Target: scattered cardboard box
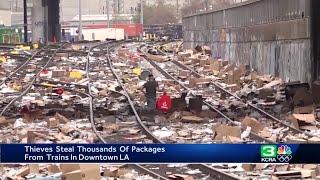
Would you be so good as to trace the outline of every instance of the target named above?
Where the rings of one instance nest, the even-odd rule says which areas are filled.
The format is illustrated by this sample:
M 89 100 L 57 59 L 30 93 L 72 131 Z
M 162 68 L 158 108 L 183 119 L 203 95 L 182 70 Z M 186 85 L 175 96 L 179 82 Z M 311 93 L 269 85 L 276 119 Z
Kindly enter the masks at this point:
M 59 125 L 59 121 L 55 118 L 49 118 L 47 122 L 47 127 L 51 129 L 52 128 L 57 128 Z
M 230 126 L 226 125 L 218 125 L 213 127 L 213 131 L 215 131 L 217 135 L 216 134 L 215 140 L 223 140 L 223 137 L 227 137 L 230 136 L 234 137 L 241 138 L 241 128 L 239 127 Z
M 311 93 L 304 88 L 299 88 L 296 92 L 294 96 L 293 97 L 293 102 L 295 106 L 307 106 L 313 104 L 313 98 Z
M 83 179 L 85 176 L 86 175 L 79 170 L 77 170 L 75 171 L 69 172 L 61 175 L 61 180 L 83 180 Z M 89 179 L 92 180 L 94 179 Z
M 189 83 L 190 87 L 194 87 L 200 84 L 208 84 L 212 81 L 210 79 L 206 78 L 198 78 L 192 77 L 189 79 Z
M 293 114 L 293 117 L 297 119 L 299 121 L 303 121 L 309 123 L 314 123 L 316 119 L 315 120 L 315 115 L 313 114 Z
M 107 123 L 109 124 L 105 124 L 103 127 L 103 128 L 107 133 L 108 131 L 108 135 L 109 134 L 115 133 L 119 131 L 119 125 L 118 125 L 114 123 Z
M 287 143 L 298 144 L 303 144 L 307 143 L 307 140 L 300 138 L 292 136 L 287 136 L 286 139 L 287 139 Z
M 60 122 L 58 123 L 65 124 L 67 123 L 70 122 L 70 120 L 64 116 L 58 113 L 56 113 L 54 117 L 56 119 Z
M 109 167 L 111 168 L 107 168 L 105 169 L 103 174 L 105 175 L 103 176 L 110 177 L 118 178 L 122 176 L 126 173 L 126 170 L 122 168 L 114 167 Z
M 192 51 L 188 51 L 186 52 L 179 52 L 178 55 L 178 60 L 181 61 L 187 61 L 187 58 L 192 56 Z
M 30 142 L 30 144 L 35 143 L 35 141 L 36 137 L 40 137 L 41 135 L 41 138 L 47 137 L 49 135 L 49 131 L 43 130 L 31 130 L 27 132 L 27 141 L 28 145 Z
M 203 118 L 195 116 L 182 116 L 181 118 L 181 122 L 186 123 L 201 123 L 205 120 Z
M 203 50 L 206 55 L 210 55 L 211 57 L 212 53 L 211 48 L 209 46 L 205 46 L 204 45 Z
M 108 90 L 103 90 L 99 91 L 98 95 L 99 93 L 99 96 L 103 96 L 104 97 L 108 96 Z
M 301 177 L 305 179 L 305 178 L 309 178 L 314 179 L 316 178 L 316 171 L 315 170 L 305 169 L 301 169 L 299 170 L 301 173 Z
M 241 72 L 242 74 L 241 70 L 236 68 L 236 69 L 229 71 L 228 72 L 227 74 L 226 72 L 226 76 L 225 83 L 230 84 L 240 84 L 240 79 L 242 75 Z
M 49 175 L 54 174 L 62 172 L 61 171 L 59 167 L 60 166 L 54 165 L 48 165 L 48 167 L 47 167 Z
M 223 142 L 224 141 L 232 143 L 239 143 L 244 141 L 241 139 L 242 138 L 231 136 L 224 136 L 223 138 Z
M 280 79 L 276 79 L 278 80 L 271 81 L 270 83 L 266 84 L 261 88 L 265 89 L 274 88 L 274 87 L 279 85 L 283 83 L 284 82 Z
M 292 123 L 292 126 L 299 129 L 300 128 L 298 120 L 294 117 L 292 116 L 294 115 L 289 115 L 287 118 L 288 121 Z
M 295 107 L 294 110 L 294 114 L 312 114 L 314 113 L 314 109 L 313 105 L 311 105 L 309 106 L 299 107 Z
M 29 167 L 30 174 L 39 174 L 39 171 L 40 169 L 38 164 L 30 164 L 28 165 Z
M 29 173 L 30 175 L 30 171 L 29 167 L 23 167 L 25 168 L 21 168 L 16 174 L 16 176 L 20 177 L 24 177 L 28 175 Z
M 52 78 L 58 78 L 67 76 L 67 74 L 66 70 L 55 70 L 53 71 L 52 72 Z
M 68 135 L 68 134 L 73 132 L 76 130 L 74 128 L 67 123 L 67 124 L 64 125 L 59 127 L 60 130 L 63 134 Z
M 1 116 L 0 119 L 0 126 L 1 126 L 5 125 L 9 123 L 6 119 L 5 117 Z
M 277 165 L 274 167 L 274 171 L 276 172 L 280 172 L 289 171 L 289 165 L 287 164 L 283 165 Z
M 60 168 L 62 173 L 65 178 L 66 176 L 66 180 L 68 180 L 68 178 L 75 178 L 73 177 L 79 178 L 82 180 L 86 180 L 101 179 L 100 174 L 100 168 L 98 164 L 60 164 Z
M 253 171 L 255 169 L 255 165 L 253 164 L 242 164 L 242 168 L 246 171 Z
M 38 109 L 39 110 L 30 110 L 30 113 L 23 113 L 22 116 L 23 114 L 23 119 L 27 122 L 32 122 L 36 120 L 36 119 L 40 119 L 42 115 L 42 111 Z
M 320 144 L 320 138 L 318 137 L 313 137 L 309 139 L 308 138 L 308 143 L 313 144 Z
M 256 133 L 258 133 L 264 129 L 264 126 L 258 121 L 254 118 L 248 117 L 248 116 L 244 118 L 241 123 L 243 127 L 251 127 L 252 131 Z
M 314 131 L 318 131 L 316 130 L 320 129 L 315 126 L 310 126 L 312 125 L 308 126 L 300 126 L 300 129 L 303 130 Z
M 272 134 L 267 128 L 264 128 L 263 130 L 259 132 L 259 135 L 265 138 L 269 138 L 273 135 Z

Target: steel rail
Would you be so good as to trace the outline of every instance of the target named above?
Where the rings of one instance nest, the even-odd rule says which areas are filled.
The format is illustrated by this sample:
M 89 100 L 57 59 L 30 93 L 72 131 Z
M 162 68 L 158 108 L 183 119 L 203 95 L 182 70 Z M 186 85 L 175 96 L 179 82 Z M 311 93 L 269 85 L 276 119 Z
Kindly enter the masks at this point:
M 108 59 L 110 69 L 117 80 L 119 85 L 120 85 L 123 90 L 126 97 L 127 98 L 130 105 L 136 117 L 136 119 L 139 125 L 143 130 L 149 138 L 154 139 L 152 140 L 156 143 L 164 143 L 164 142 L 152 134 L 148 129 L 143 123 L 136 109 L 135 108 L 134 104 L 130 97 L 128 92 L 122 82 L 120 77 L 119 76 L 114 70 L 114 69 L 111 58 L 110 57 L 110 49 L 111 48 L 107 47 L 108 53 L 107 59 Z
M 162 74 L 167 78 L 169 78 L 173 80 L 180 85 L 186 90 L 190 91 L 191 89 L 183 84 L 182 82 L 178 80 L 169 73 L 163 69 L 153 61 L 149 59 L 148 59 L 146 55 L 144 55 L 144 58 L 154 67 Z M 204 104 L 216 112 L 224 118 L 229 122 L 234 125 L 240 127 L 242 131 L 245 131 L 246 129 L 240 126 L 239 125 L 239 124 L 230 118 L 222 112 L 207 101 L 204 101 Z M 266 138 L 262 137 L 255 133 L 251 131 L 250 134 L 251 137 L 257 140 L 262 141 L 263 141 L 274 144 L 275 142 Z M 141 50 L 140 48 L 140 50 L 141 53 L 146 53 Z
M 211 177 L 223 180 L 239 180 L 239 178 L 231 174 L 228 174 L 221 171 L 215 168 L 209 166 L 205 164 L 193 164 L 192 167 L 197 168 L 203 172 L 204 172 L 210 175 Z M 144 54 L 144 56 L 149 63 L 161 73 L 166 77 L 169 77 L 179 84 L 187 90 L 189 90 L 191 89 L 187 87 L 166 71 L 164 70 L 154 62 L 152 60 L 148 59 L 145 53 L 141 49 L 142 46 L 140 46 L 139 51 Z M 221 112 L 212 106 L 213 105 L 208 104 L 208 106 L 214 110 L 218 113 L 222 115 L 229 121 L 231 120 L 232 123 L 236 123 L 233 121 Z M 268 142 L 270 142 L 270 140 L 268 140 L 257 135 L 257 134 L 250 132 L 250 135 L 261 138 L 267 141 Z M 242 126 L 241 129 L 243 129 Z
M 159 139 L 152 134 L 144 124 L 143 124 L 141 119 L 135 108 L 133 103 L 129 95 L 117 73 L 114 70 L 110 56 L 110 46 L 107 46 L 107 58 L 110 70 L 111 70 L 118 83 L 124 91 L 123 95 L 126 97 L 136 117 L 136 119 L 139 125 L 143 130 L 147 136 L 157 143 L 164 143 Z M 99 139 L 101 141 L 105 144 L 108 142 L 98 133 L 98 132 L 95 126 L 93 112 L 93 96 L 91 93 L 91 89 L 90 80 L 88 84 L 88 89 L 90 97 L 90 102 L 89 100 L 90 106 L 90 122 L 93 130 L 96 135 Z M 159 174 L 148 169 L 140 165 L 136 164 L 127 164 L 123 166 L 127 166 L 132 167 L 140 172 L 146 173 L 152 176 L 161 180 L 169 180 L 168 178 L 164 177 Z M 90 55 L 90 51 L 94 48 L 90 48 L 87 58 L 86 69 L 86 75 L 88 79 L 90 79 L 89 74 L 89 66 L 90 62 L 89 59 Z M 101 46 L 108 45 L 108 43 L 104 44 L 103 44 L 96 46 L 95 47 L 95 48 Z
M 13 99 L 6 105 L 2 111 L 1 110 L 0 116 L 4 116 L 3 115 L 12 104 L 21 98 L 29 92 L 29 91 L 32 87 L 35 82 L 40 75 L 43 70 L 51 63 L 58 50 L 62 49 L 63 48 L 65 44 L 63 44 L 59 46 L 54 52 L 48 60 L 46 64 L 41 68 L 39 72 L 35 75 L 34 76 L 32 80 L 28 85 L 26 89 L 18 96 Z
M 86 76 L 89 81 L 87 85 L 88 90 L 89 104 L 89 120 L 91 124 L 92 129 L 96 135 L 99 139 L 101 141 L 106 144 L 107 142 L 100 134 L 97 129 L 95 123 L 94 117 L 93 102 L 93 97 L 91 87 L 91 83 L 90 85 L 91 79 L 89 74 L 90 70 L 90 56 L 94 48 L 108 44 L 110 42 L 104 42 L 104 43 L 93 46 L 90 47 L 87 55 L 86 68 Z
M 279 123 L 287 127 L 293 131 L 297 133 L 300 133 L 305 134 L 309 136 L 313 137 L 315 136 L 307 132 L 305 132 L 290 125 L 282 121 L 276 117 L 272 115 L 264 110 L 249 102 L 247 102 L 235 94 L 231 92 L 224 88 L 216 82 L 212 82 L 213 85 L 225 93 L 235 98 L 241 102 L 245 105 L 248 106 L 257 111 L 268 117 L 274 121 Z M 173 63 L 185 70 L 189 70 L 192 74 L 199 78 L 204 76 L 194 70 L 178 61 L 174 60 L 172 60 Z
M 35 58 L 33 57 L 36 57 L 40 52 L 44 50 L 45 49 L 41 49 L 37 51 L 29 58 L 21 65 L 15 70 L 7 76 L 6 76 L 4 80 L 1 81 L 0 86 L 1 86 L 15 74 L 23 68 L 33 59 Z

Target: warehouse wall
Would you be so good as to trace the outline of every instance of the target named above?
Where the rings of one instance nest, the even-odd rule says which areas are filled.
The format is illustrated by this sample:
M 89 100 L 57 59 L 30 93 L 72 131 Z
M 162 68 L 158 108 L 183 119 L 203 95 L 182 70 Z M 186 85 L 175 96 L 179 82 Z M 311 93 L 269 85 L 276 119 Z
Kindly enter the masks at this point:
M 311 22 L 310 13 L 310 0 L 253 0 L 225 9 L 216 10 L 209 12 L 187 16 L 183 18 L 184 38 L 184 44 L 185 48 L 193 48 L 197 45 L 209 45 L 213 50 L 213 56 L 219 58 L 228 59 L 237 64 L 247 64 L 261 73 L 266 73 L 275 75 L 280 77 L 287 81 L 296 81 L 311 82 L 313 78 L 312 67 L 313 60 L 312 55 L 310 26 Z

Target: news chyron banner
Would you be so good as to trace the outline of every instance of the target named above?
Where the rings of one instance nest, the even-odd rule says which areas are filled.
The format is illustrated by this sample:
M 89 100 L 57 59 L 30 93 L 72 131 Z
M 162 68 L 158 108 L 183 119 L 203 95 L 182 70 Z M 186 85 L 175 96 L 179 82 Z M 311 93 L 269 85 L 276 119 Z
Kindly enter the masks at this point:
M 9 164 L 14 163 L 124 163 L 128 164 L 133 163 L 288 163 L 299 164 L 306 163 L 311 164 L 320 163 L 320 145 L 302 144 L 304 145 L 288 144 L 267 145 L 265 144 L 0 144 L 0 151 L 1 154 L 0 158 L 1 163 Z

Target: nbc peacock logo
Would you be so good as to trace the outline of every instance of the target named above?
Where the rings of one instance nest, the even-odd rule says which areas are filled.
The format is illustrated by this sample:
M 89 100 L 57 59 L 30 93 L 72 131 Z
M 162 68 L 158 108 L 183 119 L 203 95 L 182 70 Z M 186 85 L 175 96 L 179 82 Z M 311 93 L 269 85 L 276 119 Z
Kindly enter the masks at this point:
M 262 163 L 275 163 L 279 162 L 284 163 L 288 163 L 292 158 L 292 153 L 291 148 L 287 145 L 283 145 L 279 146 L 275 145 L 261 145 L 260 154 Z
M 277 156 L 278 161 L 280 161 L 282 163 L 288 163 L 292 158 L 292 152 L 290 147 L 286 145 L 280 145 L 282 146 L 278 147 Z

